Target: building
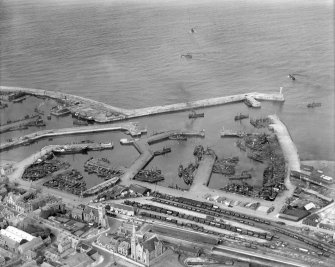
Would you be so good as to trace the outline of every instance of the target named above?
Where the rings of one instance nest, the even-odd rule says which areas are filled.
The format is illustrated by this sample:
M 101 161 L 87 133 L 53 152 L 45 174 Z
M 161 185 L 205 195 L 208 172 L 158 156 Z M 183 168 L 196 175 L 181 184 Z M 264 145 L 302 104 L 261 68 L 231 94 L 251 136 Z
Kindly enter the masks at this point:
M 27 242 L 32 241 L 35 237 L 21 230 L 11 226 L 9 226 L 5 229 L 1 229 L 0 232 L 0 245 L 4 247 L 9 249 L 11 251 L 18 252 L 18 249 L 21 244 L 22 241 Z
M 163 254 L 164 250 L 162 242 L 155 236 L 153 236 L 150 238 L 144 241 L 139 241 L 136 235 L 135 226 L 133 229 L 133 234 L 131 238 L 131 258 L 136 261 L 141 263 L 147 266 L 150 266 L 151 262 L 153 261 L 158 257 Z
M 71 210 L 71 214 L 72 218 L 77 220 L 81 220 L 83 221 L 84 219 L 83 212 L 85 208 L 85 205 L 81 204 L 75 207 Z
M 140 185 L 135 184 L 131 184 L 129 188 L 130 192 L 133 193 L 141 195 L 146 195 L 151 192 L 151 189 L 148 188 Z
M 76 220 L 84 221 L 90 223 L 95 223 L 100 225 L 103 227 L 107 227 L 108 222 L 106 216 L 105 208 L 102 205 L 97 208 L 83 205 L 84 204 L 81 204 L 76 207 L 74 207 L 71 211 L 71 217 Z
M 62 253 L 70 249 L 72 245 L 72 243 L 70 239 L 68 238 L 63 238 L 63 239 L 59 241 L 57 248 L 59 253 Z
M 120 243 L 120 239 L 118 236 L 106 233 L 105 234 L 101 234 L 98 238 L 96 242 L 98 245 L 103 247 L 112 252 L 116 252 L 118 251 L 118 247 Z
M 307 204 L 303 207 L 308 211 L 312 209 L 317 207 L 315 205 L 313 202 L 312 202 L 311 202 Z
M 124 256 L 128 256 L 130 253 L 130 243 L 126 241 L 123 241 L 119 244 L 118 249 L 118 253 Z
M 78 246 L 80 253 L 86 253 L 92 249 L 92 248 L 91 246 L 84 243 L 82 243 Z
M 58 254 L 57 250 L 51 247 L 51 248 L 46 249 L 44 255 L 46 259 L 50 261 L 55 262 L 59 261 L 60 257 Z
M 137 232 L 143 224 L 142 222 L 137 222 L 139 221 L 133 222 L 129 220 L 125 222 L 122 222 L 118 230 L 117 234 L 120 236 L 131 236 L 133 232 L 133 226 L 135 227 L 135 231 Z
M 29 250 L 34 251 L 39 248 L 43 246 L 44 244 L 44 243 L 41 237 L 34 237 L 32 240 L 24 243 L 21 240 L 21 243 L 19 247 L 18 248 L 19 253 L 23 254 L 29 251 Z
M 0 256 L 0 266 L 4 266 L 6 263 L 6 262 L 5 258 L 1 255 Z
M 84 221 L 89 222 L 97 223 L 98 225 L 99 219 L 99 214 L 97 209 L 95 208 L 89 207 L 91 206 L 86 206 L 83 212 Z
M 134 216 L 135 214 L 135 209 L 134 207 L 122 204 L 115 203 L 111 203 L 110 205 L 110 209 L 112 213 L 113 212 L 117 214 L 120 214 L 130 216 Z
M 17 212 L 22 213 L 29 213 L 40 208 L 50 204 L 61 203 L 61 198 L 57 198 L 53 196 L 48 195 L 38 194 L 35 192 L 28 192 L 22 195 L 18 194 L 13 194 L 15 193 L 11 192 L 7 194 L 6 202 L 14 208 Z
M 31 250 L 28 250 L 23 253 L 23 258 L 27 261 L 31 261 L 37 257 L 37 253 Z

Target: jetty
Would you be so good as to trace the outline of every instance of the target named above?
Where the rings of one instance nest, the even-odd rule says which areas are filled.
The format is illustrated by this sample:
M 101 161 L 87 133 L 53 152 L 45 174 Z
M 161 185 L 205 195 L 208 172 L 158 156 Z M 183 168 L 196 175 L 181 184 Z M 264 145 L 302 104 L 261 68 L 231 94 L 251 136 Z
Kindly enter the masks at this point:
M 0 143 L 0 151 L 11 149 L 18 146 L 23 145 L 29 144 L 41 139 L 46 138 L 61 136 L 72 135 L 87 133 L 93 133 L 113 131 L 126 131 L 129 135 L 134 136 L 140 136 L 148 131 L 148 130 L 140 128 L 137 123 L 130 122 L 128 123 L 108 125 L 97 125 L 81 127 L 68 128 L 47 130 L 40 131 L 20 137 L 11 139 L 4 143 Z
M 199 160 L 199 165 L 195 175 L 193 183 L 190 189 L 190 191 L 195 192 L 201 192 L 202 188 L 207 187 L 210 181 L 210 179 L 212 172 L 213 167 L 216 160 L 216 156 L 209 154 L 205 154 L 204 153 L 203 158 L 200 162 Z
M 282 102 L 285 100 L 281 90 L 277 93 L 260 93 L 254 92 L 214 98 L 200 100 L 174 104 L 155 106 L 151 107 L 134 109 L 124 109 L 82 97 L 76 96 L 58 91 L 59 92 L 37 89 L 14 87 L 0 86 L 0 92 L 5 93 L 16 93 L 21 92 L 26 94 L 44 98 L 51 98 L 60 101 L 67 106 L 73 115 L 75 114 L 83 119 L 88 119 L 100 123 L 105 123 L 124 120 L 139 117 L 168 113 L 184 111 L 221 105 L 246 101 L 251 106 L 256 108 L 261 106 L 260 101 L 269 101 Z

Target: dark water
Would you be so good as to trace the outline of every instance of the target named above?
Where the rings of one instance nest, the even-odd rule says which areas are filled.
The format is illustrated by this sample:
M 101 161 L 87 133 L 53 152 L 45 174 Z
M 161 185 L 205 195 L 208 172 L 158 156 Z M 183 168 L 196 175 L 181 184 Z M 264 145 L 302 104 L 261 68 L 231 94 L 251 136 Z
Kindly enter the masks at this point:
M 205 118 L 192 122 L 187 119 L 187 113 L 172 114 L 139 119 L 151 131 L 164 129 L 185 128 L 192 130 L 206 129 L 206 138 L 201 141 L 193 139 L 194 145 L 199 142 L 212 147 L 222 156 L 234 155 L 239 153 L 231 141 L 219 139 L 219 129 L 223 126 L 235 129 L 249 127 L 245 121 L 242 125 L 235 124 L 232 118 L 236 113 L 247 112 L 255 117 L 276 113 L 287 125 L 299 151 L 300 157 L 304 159 L 334 159 L 334 73 L 333 2 L 319 0 L 301 1 L 204 1 L 198 4 L 187 1 L 161 1 L 157 3 L 146 1 L 81 1 L 77 0 L 63 1 L 50 0 L 45 1 L 1 0 L 0 5 L 0 37 L 1 41 L 0 68 L 1 85 L 28 87 L 62 91 L 95 99 L 117 106 L 131 108 L 178 102 L 253 91 L 264 92 L 278 91 L 280 86 L 284 87 L 286 102 L 282 105 L 263 103 L 261 110 L 249 110 L 242 104 L 230 105 L 206 110 Z M 174 153 L 154 160 L 149 167 L 159 165 L 172 179 L 177 179 L 172 173 L 179 163 L 189 163 L 193 147 L 173 143 Z M 306 104 L 313 101 L 322 102 L 322 108 L 307 109 Z M 179 55 L 188 52 L 194 54 L 191 60 L 181 59 Z M 211 185 L 221 184 L 221 178 L 212 177 Z M 65 120 L 54 127 L 68 126 L 71 122 Z M 296 80 L 292 81 L 287 77 L 288 73 L 296 73 Z M 28 154 L 36 147 L 24 147 Z M 7 158 L 11 154 L 1 153 L 1 157 Z M 191 27 L 195 27 L 196 33 L 190 34 Z M 244 164 L 249 164 L 245 158 Z

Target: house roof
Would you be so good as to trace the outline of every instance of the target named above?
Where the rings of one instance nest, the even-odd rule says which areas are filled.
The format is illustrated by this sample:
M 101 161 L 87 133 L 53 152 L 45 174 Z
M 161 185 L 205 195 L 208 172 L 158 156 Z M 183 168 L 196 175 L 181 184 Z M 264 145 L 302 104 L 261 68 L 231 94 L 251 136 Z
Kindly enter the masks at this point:
M 137 193 L 144 195 L 146 193 L 151 191 L 151 189 L 145 187 L 140 185 L 135 184 L 131 184 L 129 188 L 131 190 Z
M 155 235 L 154 237 L 153 237 L 149 239 L 144 242 L 143 243 L 143 248 L 144 250 L 148 250 L 150 252 L 155 250 L 155 243 L 159 242 L 159 241 Z
M 19 229 L 12 226 L 9 226 L 5 229 L 1 229 L 1 235 L 3 235 L 19 243 L 24 239 L 27 239 L 25 240 L 30 241 L 35 237 Z
M 104 234 L 100 235 L 98 238 L 98 242 L 102 244 L 103 245 L 109 244 L 110 243 L 110 239 Z
M 124 240 L 120 243 L 119 247 L 123 247 L 128 248 L 130 247 L 130 243 L 125 240 Z
M 85 213 L 83 214 L 89 214 L 93 213 L 93 215 L 97 217 L 99 216 L 98 214 L 98 210 L 95 208 L 91 208 L 93 207 L 86 206 L 83 212 Z
M 87 252 L 87 255 L 90 256 L 95 255 L 93 254 L 97 253 L 97 250 L 96 250 L 92 248 L 91 250 Z

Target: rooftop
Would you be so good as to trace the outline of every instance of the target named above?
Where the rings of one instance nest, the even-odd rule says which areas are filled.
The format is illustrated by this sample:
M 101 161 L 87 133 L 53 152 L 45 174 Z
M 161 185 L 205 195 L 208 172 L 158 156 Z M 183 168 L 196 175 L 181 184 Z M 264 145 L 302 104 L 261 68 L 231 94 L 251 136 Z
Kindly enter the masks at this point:
M 1 235 L 7 236 L 9 238 L 15 241 L 20 243 L 23 239 L 27 239 L 25 240 L 30 241 L 35 237 L 19 229 L 12 226 L 9 226 L 5 229 L 1 229 L 0 231 Z

